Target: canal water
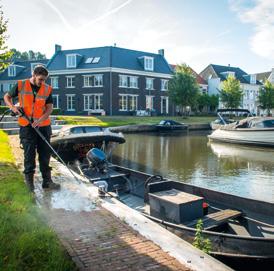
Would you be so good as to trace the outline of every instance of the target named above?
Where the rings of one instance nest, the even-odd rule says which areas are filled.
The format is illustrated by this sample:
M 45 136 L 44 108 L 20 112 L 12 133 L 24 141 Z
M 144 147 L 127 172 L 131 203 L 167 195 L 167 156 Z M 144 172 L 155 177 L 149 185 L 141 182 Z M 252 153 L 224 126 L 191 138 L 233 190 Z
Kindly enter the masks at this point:
M 215 190 L 255 199 L 274 202 L 274 149 L 253 147 L 211 142 L 207 138 L 208 132 L 189 132 L 189 133 L 169 135 L 161 134 L 126 134 L 126 143 L 118 146 L 115 150 L 113 155 L 112 162 L 116 164 L 153 174 L 160 174 L 168 178 Z

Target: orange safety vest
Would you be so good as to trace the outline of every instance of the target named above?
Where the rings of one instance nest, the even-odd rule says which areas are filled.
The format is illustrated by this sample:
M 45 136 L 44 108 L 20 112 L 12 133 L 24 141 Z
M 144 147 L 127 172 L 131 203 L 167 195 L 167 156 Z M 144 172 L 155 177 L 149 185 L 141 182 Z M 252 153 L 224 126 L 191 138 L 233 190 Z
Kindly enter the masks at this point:
M 23 81 L 21 80 L 18 81 L 18 94 L 20 107 L 22 107 L 26 116 L 27 116 L 31 119 L 36 120 L 40 119 L 45 112 L 46 108 L 46 101 L 52 91 L 52 88 L 48 85 L 43 83 L 36 95 L 35 100 L 34 102 L 34 96 L 32 88 L 29 79 Z M 20 126 L 26 126 L 30 124 L 26 117 L 22 116 L 18 118 L 18 122 Z M 40 128 L 42 126 L 46 126 L 50 125 L 50 117 L 39 124 Z

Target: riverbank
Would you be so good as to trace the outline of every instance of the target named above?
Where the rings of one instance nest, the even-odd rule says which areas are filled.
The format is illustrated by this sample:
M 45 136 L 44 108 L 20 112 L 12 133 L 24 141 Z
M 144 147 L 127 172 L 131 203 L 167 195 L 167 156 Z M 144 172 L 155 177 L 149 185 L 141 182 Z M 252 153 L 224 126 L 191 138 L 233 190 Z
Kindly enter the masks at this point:
M 57 191 L 44 191 L 41 187 L 41 174 L 35 174 L 35 194 L 37 202 L 44 213 L 48 224 L 52 227 L 67 250 L 69 254 L 80 270 L 91 270 L 95 271 L 108 270 L 174 270 L 188 271 L 193 270 L 215 271 L 232 270 L 208 255 L 203 253 L 173 234 L 167 231 L 159 225 L 149 220 L 139 213 L 113 198 L 98 199 L 98 189 L 89 183 L 77 182 L 63 165 L 52 158 L 51 163 L 53 180 L 61 184 L 61 189 Z M 22 151 L 19 147 L 18 136 L 11 136 L 10 139 L 17 161 L 22 161 Z
M 113 127 L 131 125 L 154 125 L 158 124 L 161 120 L 166 119 L 170 119 L 182 123 L 194 125 L 199 124 L 209 125 L 210 122 L 217 118 L 213 116 L 204 116 L 206 117 L 201 116 L 181 117 L 176 116 L 176 117 L 165 116 L 149 117 L 127 116 L 57 116 L 57 120 L 62 122 L 63 124 L 74 125 L 97 125 L 105 127 Z
M 1 151 L 0 156 L 0 174 L 1 178 L 0 183 L 0 270 L 76 270 L 75 266 L 63 248 L 55 234 L 45 223 L 45 219 L 40 213 L 34 202 L 33 196 L 27 190 L 23 181 L 23 177 L 15 165 L 15 160 L 8 142 L 8 137 L 4 132 L 0 131 L 0 147 Z

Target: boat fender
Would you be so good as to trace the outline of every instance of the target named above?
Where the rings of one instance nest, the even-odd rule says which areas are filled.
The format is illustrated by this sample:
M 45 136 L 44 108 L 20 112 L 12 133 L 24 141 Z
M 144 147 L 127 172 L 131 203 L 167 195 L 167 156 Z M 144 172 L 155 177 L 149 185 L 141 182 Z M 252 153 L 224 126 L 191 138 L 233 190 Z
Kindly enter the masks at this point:
M 208 203 L 204 202 L 203 202 L 202 206 L 203 210 L 203 214 L 204 216 L 208 214 L 208 207 L 209 207 Z

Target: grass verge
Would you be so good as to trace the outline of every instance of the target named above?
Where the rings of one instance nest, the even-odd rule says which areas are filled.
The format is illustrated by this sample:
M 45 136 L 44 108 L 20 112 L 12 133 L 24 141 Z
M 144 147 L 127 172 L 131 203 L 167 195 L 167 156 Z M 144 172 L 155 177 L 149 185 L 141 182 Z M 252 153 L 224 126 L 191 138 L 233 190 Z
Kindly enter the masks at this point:
M 55 234 L 46 224 L 43 217 L 39 214 L 38 209 L 33 202 L 32 195 L 28 192 L 24 183 L 22 174 L 18 170 L 15 165 L 13 156 L 8 141 L 8 137 L 4 132 L 0 130 L 0 219 L 0 270 L 36 270 L 77 270 L 74 264 L 61 245 Z
M 112 127 L 126 125 L 130 125 L 153 124 L 158 124 L 161 120 L 166 119 L 171 119 L 183 123 L 191 124 L 198 123 L 205 124 L 210 122 L 216 119 L 216 117 L 199 117 L 201 116 L 193 117 L 164 117 L 160 116 L 154 117 L 149 117 L 127 116 L 97 116 L 99 117 L 91 116 L 59 116 L 57 120 L 64 120 L 66 124 L 75 125 L 97 125 L 107 127 Z

